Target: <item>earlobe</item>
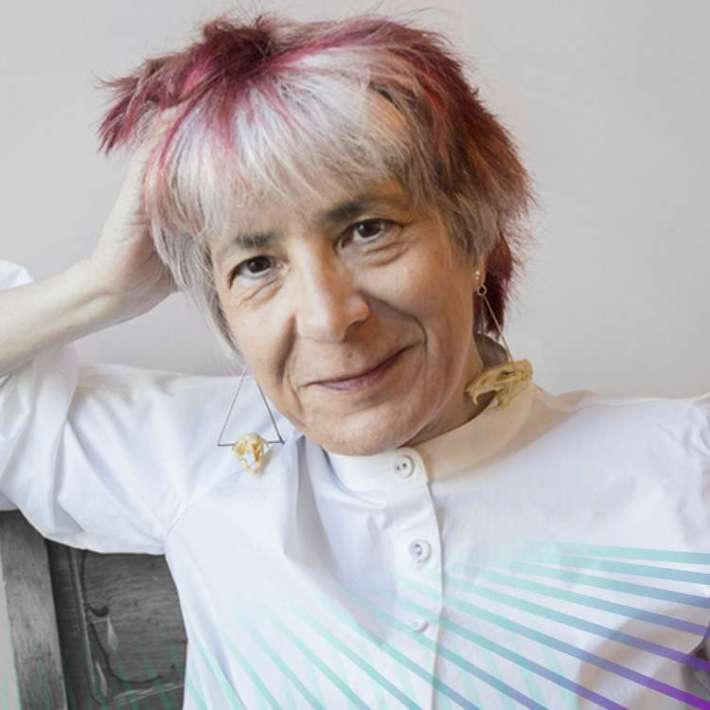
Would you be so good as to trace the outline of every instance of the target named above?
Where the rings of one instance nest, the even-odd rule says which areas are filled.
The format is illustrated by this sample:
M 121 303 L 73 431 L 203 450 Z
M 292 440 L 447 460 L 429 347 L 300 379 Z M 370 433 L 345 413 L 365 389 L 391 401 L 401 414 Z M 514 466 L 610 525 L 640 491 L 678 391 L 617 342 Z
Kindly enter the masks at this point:
M 473 288 L 477 288 L 485 284 L 486 273 L 484 268 L 479 266 L 474 271 L 475 283 Z

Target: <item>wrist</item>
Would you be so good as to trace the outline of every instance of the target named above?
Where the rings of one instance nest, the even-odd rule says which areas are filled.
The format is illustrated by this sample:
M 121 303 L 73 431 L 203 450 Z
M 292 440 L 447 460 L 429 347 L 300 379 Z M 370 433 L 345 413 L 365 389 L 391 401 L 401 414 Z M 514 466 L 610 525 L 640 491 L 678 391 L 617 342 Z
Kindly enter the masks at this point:
M 111 295 L 101 282 L 97 271 L 89 258 L 83 258 L 66 269 L 60 276 L 68 290 L 74 316 L 73 328 L 77 338 L 112 325 L 121 320 L 118 316 L 118 306 L 115 297 Z

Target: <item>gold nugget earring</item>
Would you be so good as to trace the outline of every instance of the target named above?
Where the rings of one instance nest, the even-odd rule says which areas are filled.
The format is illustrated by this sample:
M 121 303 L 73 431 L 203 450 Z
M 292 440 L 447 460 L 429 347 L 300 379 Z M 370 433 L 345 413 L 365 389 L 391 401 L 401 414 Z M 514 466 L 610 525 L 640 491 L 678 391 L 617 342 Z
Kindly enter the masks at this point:
M 267 440 L 254 432 L 241 435 L 237 440 L 231 443 L 224 443 L 220 441 L 241 388 L 247 368 L 245 367 L 242 372 L 237 390 L 229 409 L 225 422 L 218 438 L 217 446 L 230 446 L 233 452 L 245 470 L 252 474 L 260 474 L 267 453 L 272 444 L 284 444 L 285 442 L 279 430 L 271 410 L 261 388 L 256 385 L 267 410 L 272 423 L 278 437 L 278 440 Z
M 510 350 L 504 337 L 500 325 L 486 296 L 488 288 L 483 284 L 476 289 L 476 293 L 484 303 L 492 320 L 493 320 L 506 353 L 507 361 L 499 365 L 486 368 L 472 381 L 464 389 L 476 405 L 479 397 L 486 392 L 495 391 L 491 406 L 495 408 L 504 408 L 516 394 L 521 391 L 532 378 L 533 371 L 531 363 L 527 359 L 513 360 Z M 478 280 L 481 271 L 477 270 L 475 274 Z

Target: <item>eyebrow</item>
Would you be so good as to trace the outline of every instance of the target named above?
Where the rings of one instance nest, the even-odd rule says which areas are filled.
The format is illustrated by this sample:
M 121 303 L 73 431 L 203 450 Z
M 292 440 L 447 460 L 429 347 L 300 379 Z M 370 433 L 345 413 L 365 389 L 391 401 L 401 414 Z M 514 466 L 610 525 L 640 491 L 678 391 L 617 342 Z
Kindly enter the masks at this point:
M 408 200 L 405 194 L 368 194 L 359 195 L 354 199 L 343 202 L 318 213 L 314 223 L 321 229 L 353 219 L 364 212 L 383 204 L 388 204 L 405 208 L 408 204 Z M 247 250 L 265 248 L 281 240 L 282 235 L 275 231 L 261 231 L 249 233 L 233 235 L 229 242 L 224 245 L 218 250 L 216 255 L 217 263 L 221 263 L 227 254 L 236 249 Z

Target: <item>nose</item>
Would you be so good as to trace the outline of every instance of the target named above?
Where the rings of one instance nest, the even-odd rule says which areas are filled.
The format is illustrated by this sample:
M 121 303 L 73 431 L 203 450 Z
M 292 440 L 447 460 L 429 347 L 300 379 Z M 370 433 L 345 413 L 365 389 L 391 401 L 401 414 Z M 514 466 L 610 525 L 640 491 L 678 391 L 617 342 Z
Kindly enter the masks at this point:
M 297 329 L 299 336 L 315 340 L 340 342 L 347 338 L 349 329 L 356 323 L 366 320 L 370 312 L 370 307 L 357 286 L 352 273 L 336 259 L 328 259 L 319 257 L 304 270 L 297 286 L 295 297 Z

